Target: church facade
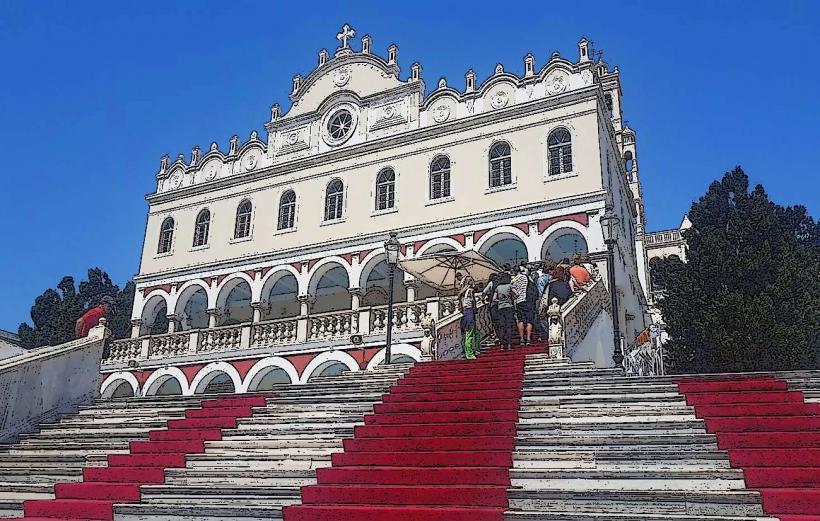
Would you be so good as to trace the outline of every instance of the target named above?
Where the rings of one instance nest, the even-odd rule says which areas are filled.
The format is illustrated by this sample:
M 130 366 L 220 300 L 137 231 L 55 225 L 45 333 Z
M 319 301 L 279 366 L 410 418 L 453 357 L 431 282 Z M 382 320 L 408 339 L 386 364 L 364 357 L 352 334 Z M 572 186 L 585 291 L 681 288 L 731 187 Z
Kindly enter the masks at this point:
M 156 176 L 156 192 L 147 196 L 149 209 L 132 318 L 132 339 L 115 342 L 104 364 L 103 394 L 126 393 L 159 394 L 203 392 L 216 383 L 250 391 L 273 382 L 303 383 L 316 375 L 369 368 L 383 359 L 388 272 L 383 245 L 390 232 L 398 233 L 402 259 L 447 250 L 478 250 L 502 264 L 571 257 L 574 253 L 589 253 L 605 274 L 607 258 L 600 219 L 609 204 L 621 220 L 614 256 L 620 329 L 628 345 L 646 324 L 644 217 L 635 132 L 624 124 L 620 72 L 592 54 L 591 42 L 581 38 L 574 60 L 553 53 L 541 67 L 531 53 L 523 57 L 523 74 L 512 73 L 499 63 L 486 78 L 469 69 L 459 89 L 442 78 L 428 90 L 418 62 L 402 74 L 396 45 L 388 46 L 385 58 L 376 53 L 369 35 L 354 44 L 355 30 L 345 25 L 334 54 L 320 50 L 314 71 L 293 77 L 287 112 L 274 103 L 262 133 L 254 130 L 244 142 L 234 135 L 225 151 L 215 142 L 205 151 L 196 146 L 189 157 L 163 158 Z M 441 294 L 402 273 L 396 286 L 397 317 L 394 354 L 417 360 L 421 316 L 443 318 L 457 309 L 451 296 Z M 350 345 L 353 334 L 363 335 L 364 345 Z

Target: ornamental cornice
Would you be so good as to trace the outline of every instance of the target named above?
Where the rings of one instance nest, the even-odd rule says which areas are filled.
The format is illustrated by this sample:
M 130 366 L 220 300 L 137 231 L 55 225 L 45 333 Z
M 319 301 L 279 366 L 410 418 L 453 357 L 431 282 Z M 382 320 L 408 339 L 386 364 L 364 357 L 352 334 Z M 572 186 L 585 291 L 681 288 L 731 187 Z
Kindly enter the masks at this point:
M 262 179 L 312 167 L 332 164 L 341 160 L 361 157 L 374 152 L 397 148 L 406 145 L 449 134 L 457 134 L 464 131 L 490 124 L 512 120 L 571 104 L 594 99 L 598 96 L 599 85 L 592 85 L 559 94 L 551 97 L 524 102 L 490 112 L 484 112 L 433 126 L 414 129 L 403 133 L 370 140 L 363 143 L 329 151 L 284 163 L 279 163 L 263 168 L 218 179 L 212 182 L 188 186 L 169 192 L 146 194 L 149 205 L 160 204 L 188 197 L 212 192 Z

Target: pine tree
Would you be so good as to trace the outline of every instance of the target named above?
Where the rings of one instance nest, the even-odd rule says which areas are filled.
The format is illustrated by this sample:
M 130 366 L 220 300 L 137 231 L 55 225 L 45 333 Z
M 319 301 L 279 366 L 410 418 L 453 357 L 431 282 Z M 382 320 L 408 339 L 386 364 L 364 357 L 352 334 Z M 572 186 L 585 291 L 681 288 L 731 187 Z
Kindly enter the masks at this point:
M 671 338 L 668 348 L 672 370 L 678 373 L 771 370 L 791 370 L 817 367 L 820 348 L 820 225 L 812 220 L 803 206 L 785 207 L 772 203 L 761 185 L 749 191 L 748 177 L 739 166 L 710 186 L 706 194 L 693 204 L 689 216 L 693 227 L 682 232 L 688 247 L 686 264 L 671 258 L 655 264 L 655 275 L 663 281 L 665 294 L 659 304 Z
M 124 338 L 130 335 L 130 314 L 133 303 L 135 288 L 134 282 L 129 281 L 122 291 L 110 279 L 107 273 L 98 268 L 92 268 L 88 270 L 87 280 L 80 282 L 78 289 L 72 276 L 63 277 L 56 289 L 49 288 L 43 294 L 36 298 L 31 310 L 32 325 L 25 323 L 19 325 L 18 332 L 24 347 L 31 348 L 49 345 L 58 345 L 75 339 L 74 332 L 75 322 L 90 308 L 98 305 L 104 296 L 110 296 L 115 299 L 115 308 L 107 326 L 112 330 L 112 338 Z

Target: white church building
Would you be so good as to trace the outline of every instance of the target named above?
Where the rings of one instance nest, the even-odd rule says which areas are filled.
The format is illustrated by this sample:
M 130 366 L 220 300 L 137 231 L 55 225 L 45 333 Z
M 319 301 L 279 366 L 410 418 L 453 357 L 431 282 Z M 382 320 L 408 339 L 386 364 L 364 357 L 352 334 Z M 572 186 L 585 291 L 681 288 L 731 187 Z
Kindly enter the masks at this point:
M 389 45 L 385 57 L 376 52 L 370 35 L 356 39 L 352 28 L 344 26 L 335 52 L 319 51 L 314 70 L 293 77 L 288 104 L 273 103 L 263 131 L 252 130 L 245 141 L 234 135 L 225 151 L 215 141 L 205 151 L 195 146 L 189 156 L 163 157 L 156 179 L 156 192 L 147 196 L 148 214 L 129 339 L 114 342 L 104 365 L 103 395 L 195 394 L 226 386 L 236 391 L 262 389 L 276 382 L 306 383 L 313 376 L 370 368 L 384 359 L 387 270 L 383 245 L 390 232 L 397 232 L 403 259 L 435 252 L 475 249 L 502 264 L 568 257 L 588 252 L 604 274 L 608 257 L 600 220 L 608 204 L 621 220 L 614 253 L 619 329 L 627 346 L 647 325 L 647 265 L 644 247 L 644 214 L 635 132 L 624 124 L 620 70 L 594 57 L 590 42 L 582 38 L 572 59 L 552 53 L 540 65 L 531 53 L 509 71 L 503 64 L 476 64 L 489 75 L 469 69 L 461 82 L 440 79 L 427 89 L 419 62 L 400 70 L 398 47 Z M 419 359 L 420 320 L 427 312 L 439 320 L 457 311 L 453 298 L 402 274 L 397 285 L 394 359 Z M 363 345 L 351 345 L 353 334 L 363 336 Z

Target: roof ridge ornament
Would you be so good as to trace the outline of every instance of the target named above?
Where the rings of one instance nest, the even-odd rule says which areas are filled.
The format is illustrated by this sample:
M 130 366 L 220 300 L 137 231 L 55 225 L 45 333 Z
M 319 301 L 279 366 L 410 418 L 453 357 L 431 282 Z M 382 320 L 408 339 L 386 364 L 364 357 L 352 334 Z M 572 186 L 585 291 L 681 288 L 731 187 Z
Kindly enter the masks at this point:
M 349 45 L 348 41 L 354 37 L 356 33 L 355 29 L 348 24 L 346 22 L 342 27 L 341 32 L 336 35 L 337 40 L 339 40 L 342 44 L 342 46 L 336 49 L 335 56 L 337 57 L 350 54 L 353 52 Z

